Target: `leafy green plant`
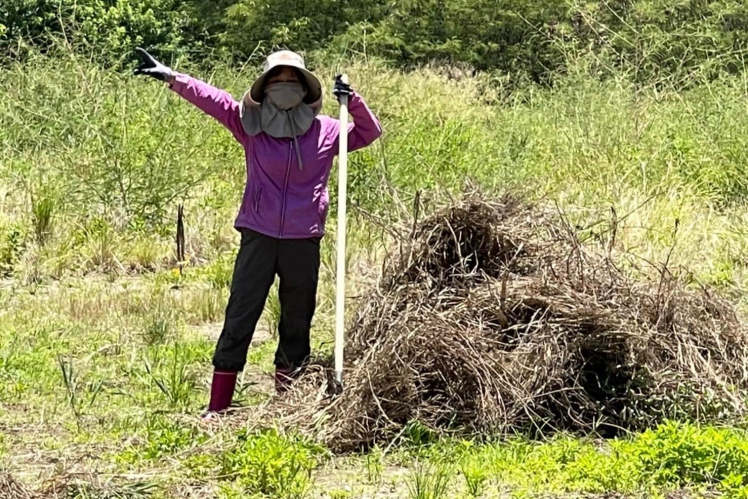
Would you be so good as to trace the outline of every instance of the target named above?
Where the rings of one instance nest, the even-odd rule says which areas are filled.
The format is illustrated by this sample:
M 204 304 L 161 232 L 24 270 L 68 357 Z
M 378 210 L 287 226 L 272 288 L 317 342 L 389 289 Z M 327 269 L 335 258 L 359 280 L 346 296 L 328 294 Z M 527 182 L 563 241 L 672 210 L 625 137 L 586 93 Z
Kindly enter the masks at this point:
M 670 422 L 637 437 L 631 450 L 640 462 L 646 474 L 650 475 L 653 482 L 658 485 L 673 484 L 680 486 L 707 484 L 717 484 L 724 481 L 734 485 L 738 477 L 748 477 L 748 440 L 742 431 L 710 427 L 701 428 L 693 424 Z M 748 485 L 747 481 L 739 485 Z
M 127 255 L 127 263 L 130 269 L 137 271 L 155 271 L 163 260 L 166 253 L 163 242 L 148 237 L 147 239 L 138 239 L 128 248 Z
M 55 207 L 55 203 L 53 199 L 47 196 L 41 196 L 40 198 L 32 199 L 32 216 L 34 231 L 37 241 L 41 246 L 45 245 L 52 232 L 53 222 L 52 220 Z
M 406 443 L 416 448 L 422 448 L 438 442 L 438 435 L 432 430 L 419 421 L 413 420 L 407 424 L 403 432 L 403 437 Z
M 83 267 L 92 270 L 97 270 L 103 272 L 114 272 L 123 270 L 122 264 L 119 261 L 116 254 L 119 248 L 117 239 L 114 229 L 108 221 L 102 218 L 97 217 L 90 221 L 80 234 L 81 244 L 81 248 L 80 252 L 84 258 Z
M 84 411 L 93 405 L 97 397 L 102 390 L 103 384 L 103 380 L 98 380 L 90 384 L 86 384 L 82 383 L 74 366 L 72 358 L 58 355 L 57 360 L 60 370 L 63 384 L 66 391 L 66 400 L 76 419 L 77 424 L 80 426 L 82 416 Z
M 2 232 L 0 232 L 0 275 L 10 275 L 19 261 L 23 252 L 24 244 L 24 234 L 19 226 L 11 225 Z
M 177 312 L 173 309 L 174 305 L 164 300 L 155 300 L 154 306 L 148 315 L 146 315 L 142 333 L 143 340 L 149 346 L 158 345 L 164 343 L 176 334 Z
M 461 463 L 460 471 L 465 480 L 466 488 L 471 497 L 477 497 L 481 495 L 488 477 L 488 473 L 485 464 L 475 459 L 471 459 L 469 458 Z
M 61 371 L 62 381 L 67 393 L 67 400 L 70 407 L 77 419 L 80 419 L 80 409 L 79 390 L 78 379 L 71 359 L 59 355 L 57 359 Z
M 233 275 L 234 259 L 233 253 L 222 255 L 209 265 L 199 271 L 199 277 L 211 284 L 212 287 L 219 290 L 229 289 L 231 285 Z
M 187 303 L 187 313 L 193 314 L 195 319 L 199 322 L 204 323 L 212 323 L 221 319 L 224 315 L 226 304 L 226 300 L 222 293 L 212 288 L 204 289 L 200 288 L 193 291 Z
M 442 463 L 433 463 L 425 464 L 421 462 L 416 462 L 410 474 L 407 484 L 410 499 L 437 499 L 446 498 L 452 474 L 451 468 Z
M 68 484 L 64 487 L 66 499 L 147 499 L 152 497 L 157 489 L 156 483 L 148 482 L 136 482 L 119 485 L 113 484 L 105 484 L 103 485 L 91 483 L 80 480 L 76 480 Z
M 181 460 L 181 464 L 187 472 L 187 476 L 192 478 L 203 479 L 207 476 L 215 476 L 220 471 L 221 465 L 220 458 L 214 454 L 202 453 L 191 453 Z
M 155 384 L 159 391 L 169 404 L 174 408 L 181 408 L 186 406 L 189 402 L 195 389 L 195 382 L 194 375 L 188 371 L 188 357 L 178 341 L 167 349 L 170 353 L 165 362 L 160 359 L 157 371 L 152 367 L 151 363 L 147 358 L 145 361 L 145 368 L 147 373 Z
M 312 472 L 323 452 L 321 448 L 303 440 L 281 434 L 273 430 L 251 433 L 244 431 L 238 435 L 239 444 L 223 457 L 223 474 L 237 478 L 248 494 L 258 493 L 286 499 L 301 499 L 308 497 L 312 483 L 311 478 Z
M 197 446 L 206 441 L 208 437 L 195 426 L 186 426 L 180 422 L 168 419 L 160 415 L 152 415 L 147 419 L 145 436 L 142 441 L 127 448 L 117 456 L 122 461 L 129 463 L 136 463 L 142 460 L 156 460 L 168 456 L 172 456 L 177 452 Z M 198 461 L 194 461 L 196 466 Z
M 205 436 L 194 428 L 186 427 L 172 423 L 149 427 L 147 438 L 147 445 L 142 456 L 147 459 L 157 459 L 167 455 L 170 455 L 178 451 L 198 444 L 205 440 Z
M 383 464 L 382 462 L 383 458 L 381 449 L 378 446 L 365 455 L 365 465 L 367 473 L 367 479 L 369 483 L 377 485 L 381 483 L 382 478 Z

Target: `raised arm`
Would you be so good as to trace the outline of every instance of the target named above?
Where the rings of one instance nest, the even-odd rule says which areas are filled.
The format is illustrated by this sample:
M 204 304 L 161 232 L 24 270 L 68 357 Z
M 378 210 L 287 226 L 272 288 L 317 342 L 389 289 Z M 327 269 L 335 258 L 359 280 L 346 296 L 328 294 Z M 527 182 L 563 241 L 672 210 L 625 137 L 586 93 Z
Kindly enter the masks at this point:
M 349 144 L 348 151 L 355 151 L 371 144 L 382 135 L 382 129 L 379 121 L 367 105 L 361 96 L 354 92 L 349 95 L 349 112 L 353 122 L 348 124 Z
M 209 84 L 185 74 L 175 73 L 170 83 L 170 87 L 173 91 L 198 108 L 215 119 L 229 130 L 239 142 L 245 142 L 246 136 L 240 120 L 239 103 L 226 91 L 216 88 Z
M 231 131 L 234 136 L 239 142 L 244 143 L 247 137 L 241 124 L 239 109 L 239 105 L 230 94 L 199 80 L 184 74 L 174 72 L 168 67 L 162 64 L 142 48 L 136 48 L 137 52 L 143 63 L 134 70 L 134 74 L 148 76 L 167 83 L 172 90 L 215 119 Z
M 333 94 L 340 100 L 342 96 L 348 96 L 348 109 L 353 122 L 348 124 L 348 151 L 354 151 L 363 148 L 371 144 L 382 135 L 382 128 L 377 118 L 369 108 L 359 94 L 357 94 L 347 82 L 344 82 L 342 76 L 338 75 L 335 79 L 333 90 Z M 336 146 L 339 139 L 340 122 L 335 119 L 334 124 L 333 133 L 338 134 L 335 138 Z

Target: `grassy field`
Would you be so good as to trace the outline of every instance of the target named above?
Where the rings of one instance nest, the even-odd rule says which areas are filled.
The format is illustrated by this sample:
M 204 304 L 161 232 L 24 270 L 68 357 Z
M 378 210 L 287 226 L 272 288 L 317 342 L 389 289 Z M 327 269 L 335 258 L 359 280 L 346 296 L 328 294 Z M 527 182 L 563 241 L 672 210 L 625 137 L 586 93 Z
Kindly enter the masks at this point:
M 748 437 L 741 428 L 667 423 L 652 431 L 609 442 L 560 435 L 548 441 L 528 441 L 519 436 L 496 442 L 454 440 L 436 435 L 414 422 L 394 445 L 351 456 L 337 456 L 304 437 L 273 429 L 249 427 L 242 421 L 269 398 L 278 306 L 273 295 L 250 353 L 250 366 L 241 376 L 238 415 L 207 427 L 196 418 L 208 398 L 211 351 L 220 328 L 238 239 L 231 227 L 244 182 L 242 151 L 225 130 L 153 82 L 101 70 L 75 55 L 41 57 L 0 69 L 0 470 L 32 489 L 52 489 L 65 498 L 163 497 L 408 498 L 609 495 L 748 496 Z M 741 77 L 705 84 L 683 94 L 656 87 L 636 87 L 624 79 L 601 82 L 573 72 L 552 90 L 530 89 L 509 92 L 498 83 L 428 68 L 404 75 L 370 60 L 346 66 L 354 83 L 384 122 L 385 136 L 373 148 L 355 154 L 351 161 L 350 297 L 363 300 L 393 239 L 390 226 L 411 221 L 415 194 L 421 190 L 426 212 L 463 188 L 467 178 L 491 192 L 514 190 L 542 203 L 555 204 L 593 241 L 597 222 L 609 219 L 613 209 L 621 222 L 617 245 L 652 263 L 669 260 L 685 281 L 711 283 L 745 309 L 748 136 L 748 87 Z M 331 351 L 334 286 L 334 236 L 324 239 L 322 279 L 313 337 L 316 352 Z M 185 203 L 188 264 L 180 275 L 173 241 L 177 203 Z M 251 70 L 225 69 L 203 77 L 239 95 L 251 79 Z M 338 67 L 332 64 L 320 72 L 327 82 Z M 330 98 L 325 111 L 336 112 Z

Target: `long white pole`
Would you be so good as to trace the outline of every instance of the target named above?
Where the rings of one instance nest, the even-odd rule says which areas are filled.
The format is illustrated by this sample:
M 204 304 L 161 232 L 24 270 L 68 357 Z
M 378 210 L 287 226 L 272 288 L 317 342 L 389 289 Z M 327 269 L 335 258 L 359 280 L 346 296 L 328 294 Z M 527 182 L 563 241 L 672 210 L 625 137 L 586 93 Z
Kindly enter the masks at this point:
M 343 372 L 345 316 L 345 289 L 346 239 L 347 229 L 346 225 L 347 193 L 348 125 L 348 96 L 341 96 L 340 103 L 340 119 L 338 181 L 337 247 L 336 294 L 336 319 L 335 342 L 335 378 L 342 388 Z M 341 78 L 344 83 L 348 84 L 348 76 L 343 74 Z

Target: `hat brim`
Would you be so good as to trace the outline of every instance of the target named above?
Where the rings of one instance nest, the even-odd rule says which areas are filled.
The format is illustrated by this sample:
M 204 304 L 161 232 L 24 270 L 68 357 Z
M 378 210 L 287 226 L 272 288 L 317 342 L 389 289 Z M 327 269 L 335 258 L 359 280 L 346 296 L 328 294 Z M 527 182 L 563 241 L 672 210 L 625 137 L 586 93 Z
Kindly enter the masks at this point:
M 249 94 L 252 100 L 260 104 L 265 99 L 264 89 L 268 75 L 273 70 L 278 67 L 290 67 L 298 70 L 303 74 L 306 81 L 307 93 L 303 101 L 309 104 L 317 103 L 322 98 L 322 92 L 321 83 L 317 77 L 311 72 L 300 65 L 291 62 L 287 62 L 282 64 L 277 64 L 269 67 L 255 80 L 250 89 Z

